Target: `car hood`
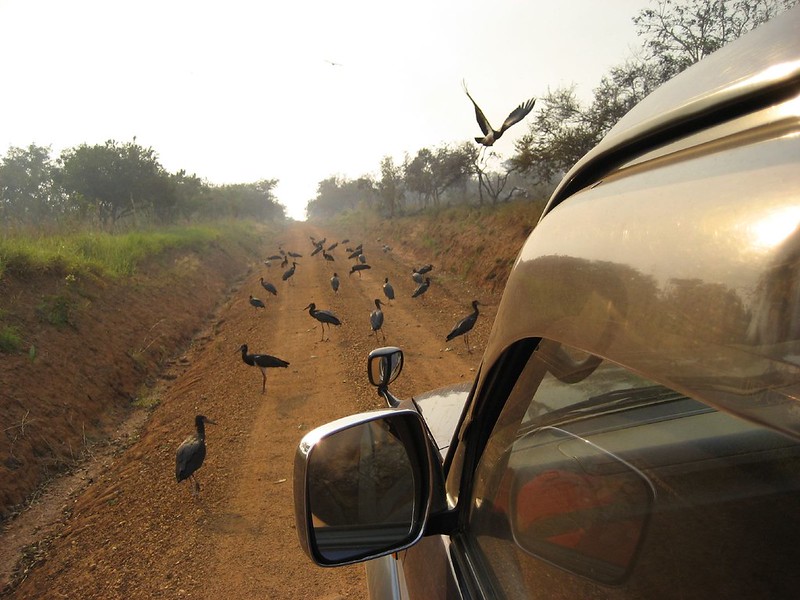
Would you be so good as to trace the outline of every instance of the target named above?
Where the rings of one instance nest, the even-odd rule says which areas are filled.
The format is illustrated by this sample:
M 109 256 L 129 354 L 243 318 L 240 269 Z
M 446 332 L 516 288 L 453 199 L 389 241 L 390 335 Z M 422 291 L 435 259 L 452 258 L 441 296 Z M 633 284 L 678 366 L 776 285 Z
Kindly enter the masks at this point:
M 433 437 L 443 459 L 449 447 L 471 389 L 472 383 L 462 383 L 433 390 L 413 397 L 413 402 L 423 417 Z

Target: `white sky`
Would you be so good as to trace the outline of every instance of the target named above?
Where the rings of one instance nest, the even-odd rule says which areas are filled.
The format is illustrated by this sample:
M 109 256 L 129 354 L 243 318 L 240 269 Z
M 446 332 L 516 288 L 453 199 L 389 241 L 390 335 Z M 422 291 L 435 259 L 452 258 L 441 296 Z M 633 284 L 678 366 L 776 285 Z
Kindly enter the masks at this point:
M 380 0 L 269 1 L 221 0 L 0 0 L 0 156 L 12 146 L 51 145 L 54 157 L 66 148 L 114 139 L 154 148 L 167 171 L 183 169 L 215 184 L 252 182 L 262 179 L 279 179 L 276 194 L 289 216 L 300 220 L 320 181 L 334 175 L 354 179 L 366 173 L 377 174 L 382 156 L 392 155 L 397 163 L 422 148 L 459 143 L 480 134 L 471 104 L 461 89 L 462 78 L 494 127 L 523 100 L 575 82 L 579 96 L 586 100 L 607 70 L 627 60 L 639 46 L 632 21 L 649 0 L 404 0 L 391 3 Z M 527 131 L 532 115 L 505 135 L 494 150 L 510 157 L 515 139 Z

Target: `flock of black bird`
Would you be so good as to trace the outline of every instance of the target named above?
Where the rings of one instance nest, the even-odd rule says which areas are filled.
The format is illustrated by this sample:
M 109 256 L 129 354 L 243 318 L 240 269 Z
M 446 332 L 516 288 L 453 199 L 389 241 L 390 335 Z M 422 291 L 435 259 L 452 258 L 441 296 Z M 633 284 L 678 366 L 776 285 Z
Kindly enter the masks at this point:
M 196 415 L 195 420 L 195 433 L 186 438 L 176 451 L 176 479 L 179 483 L 187 478 L 193 481 L 193 495 L 199 494 L 200 485 L 194 473 L 202 466 L 206 454 L 205 439 L 205 425 L 215 423 L 204 415 Z M 484 135 L 474 140 L 486 148 L 492 146 L 508 128 L 524 119 L 533 109 L 536 99 L 530 99 L 522 103 L 509 114 L 498 130 L 494 129 L 463 83 L 463 88 L 474 108 L 477 122 Z M 238 350 L 245 364 L 259 368 L 262 375 L 262 393 L 266 392 L 266 368 L 286 368 L 291 363 L 267 354 L 248 353 L 248 344 L 242 344 Z M 447 342 L 463 335 L 467 351 L 471 353 L 468 337 L 478 318 L 480 301 L 472 300 L 473 312 L 460 320 L 446 337 Z M 279 254 L 268 257 L 264 262 L 268 267 L 277 260 L 285 270 L 281 279 L 291 285 L 298 262 L 289 259 L 299 258 L 303 255 L 293 252 L 286 252 L 281 248 Z M 325 341 L 325 325 L 332 326 L 341 326 L 341 321 L 333 312 L 316 308 L 316 303 L 312 302 L 302 310 L 308 310 L 311 317 L 319 321 L 322 329 L 321 341 Z M 413 270 L 412 279 L 417 285 L 411 298 L 423 297 L 430 287 L 431 281 L 426 275 L 434 268 L 429 264 Z M 361 272 L 371 268 L 363 252 L 364 247 L 360 244 L 354 248 L 347 248 L 349 259 L 357 261 L 351 267 L 349 274 L 357 273 L 361 278 Z M 384 318 L 381 299 L 375 298 L 375 308 L 370 314 L 370 326 L 377 339 L 380 331 L 385 343 L 385 334 L 382 329 Z M 321 253 L 326 261 L 334 262 L 335 258 L 331 252 L 339 245 L 336 241 L 325 248 L 326 239 L 318 241 L 310 238 L 314 247 L 311 256 Z M 385 296 L 390 302 L 395 299 L 395 292 L 387 276 L 382 287 Z M 274 285 L 260 277 L 260 283 L 267 293 L 277 296 L 278 290 Z M 248 302 L 257 310 L 266 308 L 265 302 L 251 295 Z M 330 280 L 331 289 L 337 294 L 341 283 L 338 274 L 334 273 Z M 384 252 L 389 251 L 390 247 L 383 245 Z M 350 241 L 343 239 L 342 245 Z

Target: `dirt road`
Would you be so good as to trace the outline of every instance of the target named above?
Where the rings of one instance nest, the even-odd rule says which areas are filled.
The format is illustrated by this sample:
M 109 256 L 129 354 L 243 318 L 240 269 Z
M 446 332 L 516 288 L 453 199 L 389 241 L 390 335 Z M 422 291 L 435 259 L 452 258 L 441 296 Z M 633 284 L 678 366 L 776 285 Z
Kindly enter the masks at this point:
M 376 346 L 397 345 L 406 351 L 405 369 L 392 391 L 403 397 L 443 384 L 472 380 L 493 319 L 497 299 L 474 295 L 487 304 L 470 339 L 478 349 L 468 355 L 460 338 L 448 344 L 444 337 L 457 320 L 468 313 L 473 295 L 462 283 L 433 271 L 431 289 L 421 298 L 412 299 L 411 262 L 427 257 L 404 257 L 382 252 L 380 241 L 352 239 L 351 244 L 363 243 L 371 270 L 350 275 L 344 244 L 332 252 L 335 263 L 311 254 L 310 236 L 334 242 L 336 233 L 299 222 L 286 230 L 281 239 L 266 245 L 266 252 L 277 251 L 278 246 L 301 253 L 294 278 L 281 282 L 282 267 L 254 262 L 253 269 L 184 356 L 179 358 L 165 375 L 159 403 L 128 448 L 87 471 L 84 491 L 59 508 L 66 518 L 55 530 L 53 541 L 10 598 L 304 598 L 313 599 L 366 597 L 363 565 L 329 570 L 314 566 L 299 549 L 293 517 L 292 472 L 294 453 L 301 436 L 316 426 L 344 415 L 383 406 L 366 379 L 366 354 Z M 186 482 L 177 485 L 174 478 L 175 449 L 192 430 L 194 415 L 202 413 L 218 423 L 207 427 L 207 458 L 198 475 L 203 487 L 199 501 L 194 499 Z M 261 392 L 261 372 L 244 364 L 237 349 L 245 342 L 252 352 L 270 353 L 290 362 L 290 368 L 269 370 L 265 395 Z M 381 286 L 387 276 L 397 291 L 397 299 L 384 308 L 386 341 L 376 341 L 367 319 L 375 298 L 384 299 Z M 320 341 L 320 326 L 303 308 L 311 302 L 337 313 L 344 323 L 330 332 L 330 341 Z M 259 276 L 278 286 L 278 297 L 268 295 L 259 284 Z M 328 281 L 335 270 L 343 283 L 336 295 Z M 247 301 L 251 294 L 265 301 L 266 309 L 256 310 Z

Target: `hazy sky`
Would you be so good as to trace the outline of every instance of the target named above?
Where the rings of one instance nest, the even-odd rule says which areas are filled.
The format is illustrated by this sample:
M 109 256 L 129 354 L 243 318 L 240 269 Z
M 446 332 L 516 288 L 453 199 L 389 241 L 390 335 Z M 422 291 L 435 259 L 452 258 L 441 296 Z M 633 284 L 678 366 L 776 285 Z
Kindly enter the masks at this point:
M 55 157 L 65 148 L 113 139 L 154 148 L 167 171 L 183 169 L 215 184 L 252 182 L 262 179 L 279 179 L 276 194 L 291 217 L 303 219 L 306 202 L 315 197 L 318 182 L 334 175 L 353 179 L 368 173 L 377 174 L 381 158 L 390 154 L 398 163 L 421 148 L 460 143 L 480 134 L 471 104 L 461 89 L 462 78 L 495 128 L 520 101 L 575 83 L 580 97 L 587 99 L 608 69 L 627 60 L 639 46 L 632 20 L 649 0 L 495 0 L 311 1 L 175 0 L 0 0 L 0 155 L 11 146 L 51 145 Z M 504 157 L 512 155 L 514 139 L 525 133 L 535 111 L 494 146 Z

